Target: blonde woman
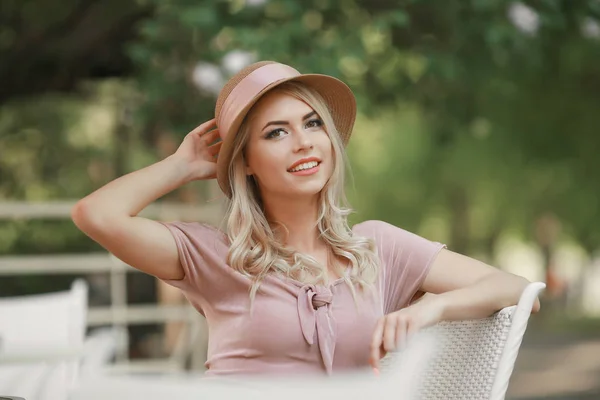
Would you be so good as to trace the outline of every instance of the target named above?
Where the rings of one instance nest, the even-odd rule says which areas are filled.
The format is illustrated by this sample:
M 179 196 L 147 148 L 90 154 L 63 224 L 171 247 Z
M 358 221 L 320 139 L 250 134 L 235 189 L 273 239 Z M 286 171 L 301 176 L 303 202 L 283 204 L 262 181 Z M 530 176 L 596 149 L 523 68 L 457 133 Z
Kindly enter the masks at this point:
M 350 137 L 356 114 L 355 97 L 345 84 L 330 76 L 300 73 L 289 66 L 273 62 L 260 62 L 243 69 L 226 84 L 217 101 L 215 118 L 190 131 L 174 154 L 155 164 L 119 178 L 79 201 L 71 214 L 77 227 L 126 263 L 181 289 L 197 310 L 207 318 L 210 336 L 207 365 L 209 375 L 287 374 L 306 373 L 326 374 L 377 365 L 382 355 L 404 345 L 413 332 L 443 320 L 479 318 L 516 303 L 527 281 L 446 249 L 441 245 L 381 221 L 367 221 L 349 228 L 344 200 L 345 145 Z M 136 216 L 147 206 L 167 193 L 191 181 L 216 178 L 229 203 L 226 232 L 200 223 L 158 222 Z M 427 293 L 418 301 L 412 302 L 421 293 Z

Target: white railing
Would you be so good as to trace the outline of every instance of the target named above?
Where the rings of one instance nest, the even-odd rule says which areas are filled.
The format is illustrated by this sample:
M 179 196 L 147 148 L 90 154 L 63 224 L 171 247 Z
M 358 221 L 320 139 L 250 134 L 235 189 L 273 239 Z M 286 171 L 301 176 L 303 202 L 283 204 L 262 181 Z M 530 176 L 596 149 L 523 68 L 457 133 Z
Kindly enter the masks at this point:
M 108 273 L 111 278 L 111 305 L 107 307 L 92 307 L 88 312 L 88 326 L 104 325 L 114 323 L 141 324 L 174 320 L 181 320 L 187 316 L 187 307 L 175 306 L 140 305 L 127 306 L 125 302 L 126 296 L 126 273 L 131 272 L 140 272 L 107 253 L 93 253 L 85 255 L 72 254 L 58 255 L 12 256 L 0 257 L 0 276 L 30 275 L 37 274 L 71 274 Z
M 175 203 L 154 203 L 145 208 L 139 215 L 143 217 L 155 218 L 163 220 L 176 219 L 183 219 L 197 221 L 203 221 L 217 224 L 220 223 L 223 213 L 223 203 L 217 200 L 201 206 Z M 22 202 L 0 201 L 0 219 L 70 219 L 70 212 L 76 201 L 63 200 L 65 201 L 41 202 Z
M 199 351 L 194 344 L 204 340 L 207 334 L 203 317 L 188 304 L 182 305 L 141 304 L 127 305 L 127 273 L 140 272 L 107 253 L 88 253 L 82 254 L 39 255 L 13 255 L 0 257 L 0 276 L 75 274 L 82 275 L 104 273 L 110 276 L 110 305 L 102 307 L 90 307 L 88 314 L 88 327 L 103 326 L 112 326 L 116 328 L 125 328 L 130 325 L 155 323 L 184 322 L 186 328 L 181 330 L 172 354 L 166 359 L 159 360 L 145 359 L 134 363 L 129 359 L 127 346 L 122 347 L 116 357 L 118 365 L 125 369 L 152 370 L 175 370 L 184 368 L 186 360 L 191 359 L 191 365 L 197 367 L 203 364 L 204 351 Z M 150 218 L 167 221 L 172 220 L 201 221 L 217 225 L 221 223 L 223 212 L 223 204 L 217 201 L 201 206 L 161 203 L 156 203 L 146 208 L 140 215 Z M 60 201 L 40 203 L 0 202 L 0 219 L 69 219 L 75 201 Z

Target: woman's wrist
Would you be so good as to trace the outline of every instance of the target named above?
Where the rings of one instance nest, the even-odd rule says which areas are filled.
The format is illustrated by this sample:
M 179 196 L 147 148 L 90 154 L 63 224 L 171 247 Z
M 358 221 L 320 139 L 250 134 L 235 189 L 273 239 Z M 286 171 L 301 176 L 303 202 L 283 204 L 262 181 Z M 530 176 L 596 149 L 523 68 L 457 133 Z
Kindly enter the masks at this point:
M 171 165 L 175 172 L 174 176 L 177 183 L 176 187 L 182 186 L 194 180 L 193 170 L 189 161 L 175 153 L 165 158 L 162 162 L 166 163 Z
M 433 320 L 429 322 L 431 326 L 432 325 L 437 323 L 443 321 L 448 307 L 448 300 L 445 296 L 438 294 L 429 293 L 425 293 L 415 304 L 419 304 L 424 307 L 426 307 L 431 311 L 430 315 L 433 315 Z
M 434 294 L 430 294 L 428 299 L 431 303 L 431 307 L 435 308 L 434 314 L 437 315 L 437 322 L 443 321 L 446 314 L 446 310 L 448 309 L 448 299 L 441 295 Z

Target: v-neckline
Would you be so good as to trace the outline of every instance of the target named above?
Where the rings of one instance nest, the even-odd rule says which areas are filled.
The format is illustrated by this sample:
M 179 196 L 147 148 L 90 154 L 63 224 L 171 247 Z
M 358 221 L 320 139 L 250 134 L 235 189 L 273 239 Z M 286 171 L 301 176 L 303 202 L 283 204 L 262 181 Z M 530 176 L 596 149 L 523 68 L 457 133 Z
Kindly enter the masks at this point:
M 300 288 L 301 288 L 307 285 L 311 285 L 330 288 L 336 286 L 345 281 L 345 277 L 340 277 L 332 281 L 327 284 L 320 283 L 312 284 L 300 281 L 296 279 L 278 274 L 267 274 L 266 277 L 271 277 L 276 280 L 285 283 L 290 283 Z M 345 272 L 346 276 L 348 273 L 348 269 L 346 269 Z

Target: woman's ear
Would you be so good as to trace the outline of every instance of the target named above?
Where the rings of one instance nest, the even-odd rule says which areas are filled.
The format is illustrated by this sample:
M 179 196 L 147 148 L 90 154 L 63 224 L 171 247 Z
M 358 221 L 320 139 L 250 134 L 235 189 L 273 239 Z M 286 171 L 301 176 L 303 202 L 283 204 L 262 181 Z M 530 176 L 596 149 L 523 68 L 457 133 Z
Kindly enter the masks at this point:
M 245 167 L 246 171 L 246 175 L 249 176 L 254 175 L 252 168 L 250 166 L 246 165 Z

